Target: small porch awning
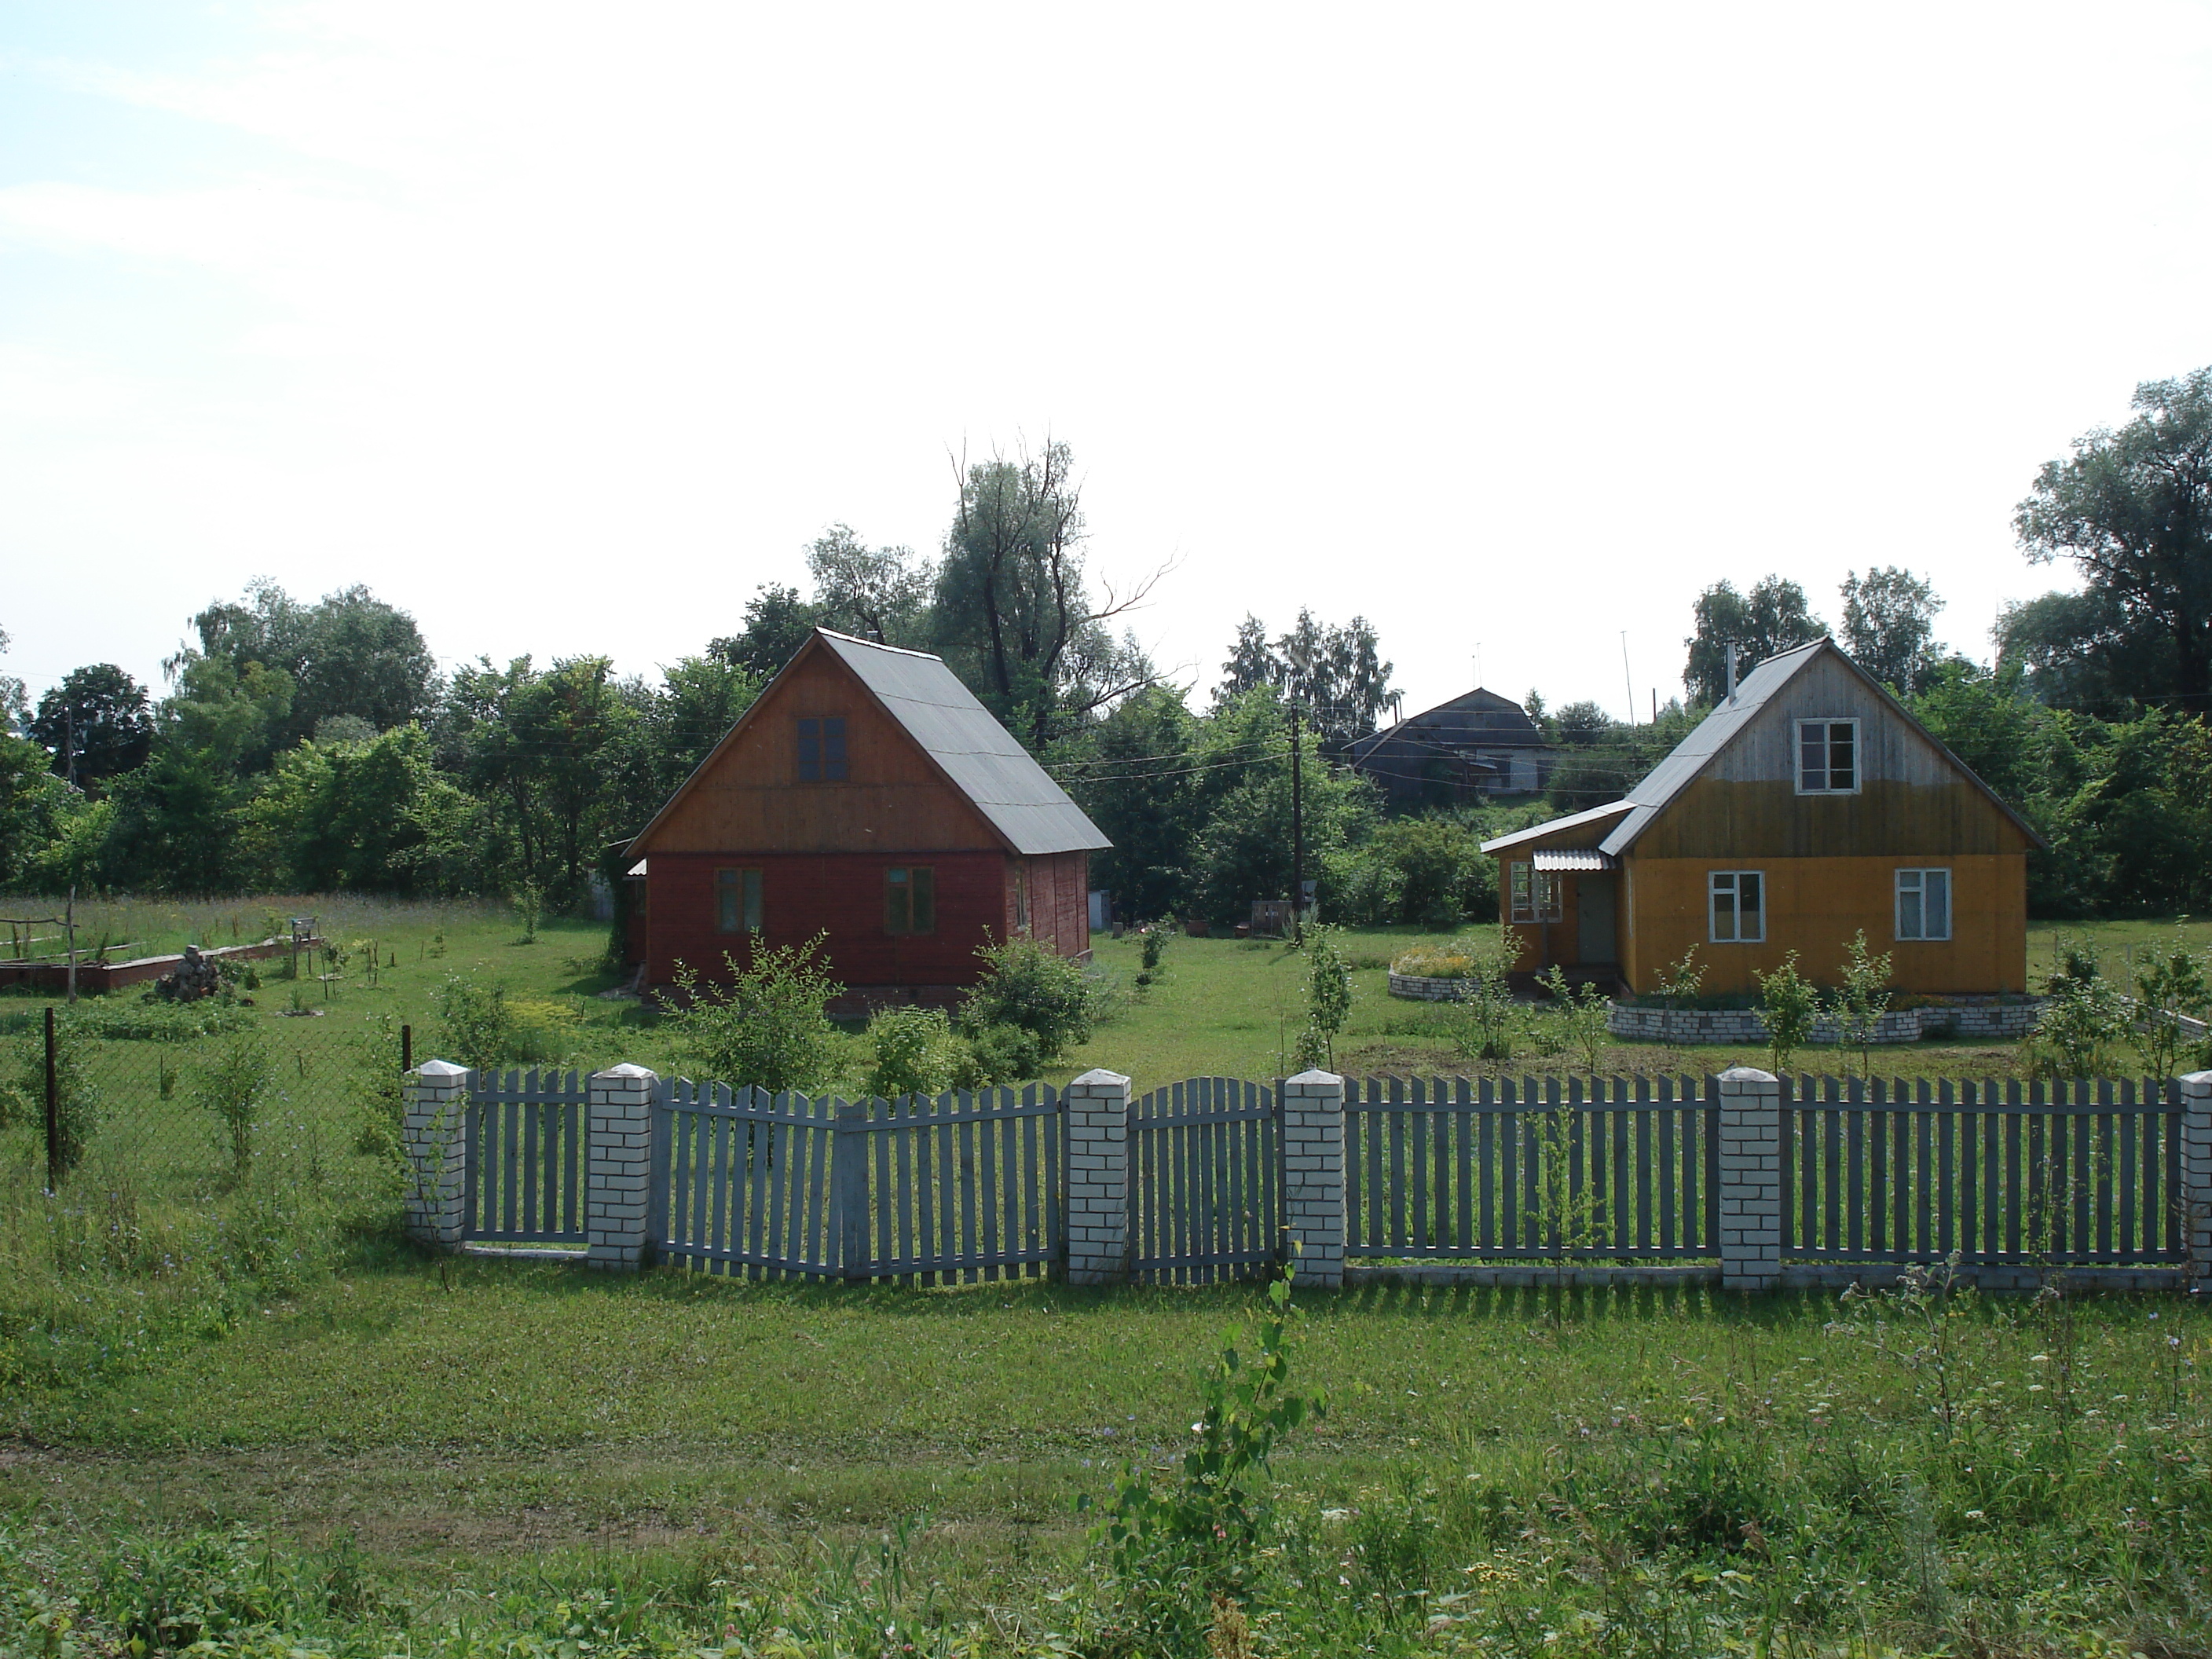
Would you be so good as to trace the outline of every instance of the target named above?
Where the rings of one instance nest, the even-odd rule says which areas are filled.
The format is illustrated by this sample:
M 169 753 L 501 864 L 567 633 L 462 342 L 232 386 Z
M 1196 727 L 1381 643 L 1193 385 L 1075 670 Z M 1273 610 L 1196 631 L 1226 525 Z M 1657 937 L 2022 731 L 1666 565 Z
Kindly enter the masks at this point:
M 624 872 L 627 878 L 642 878 L 647 875 L 648 860 L 641 860 Z
M 1531 855 L 1534 870 L 1540 872 L 1598 872 L 1619 868 L 1619 861 L 1614 856 L 1592 849 L 1589 850 L 1537 850 Z

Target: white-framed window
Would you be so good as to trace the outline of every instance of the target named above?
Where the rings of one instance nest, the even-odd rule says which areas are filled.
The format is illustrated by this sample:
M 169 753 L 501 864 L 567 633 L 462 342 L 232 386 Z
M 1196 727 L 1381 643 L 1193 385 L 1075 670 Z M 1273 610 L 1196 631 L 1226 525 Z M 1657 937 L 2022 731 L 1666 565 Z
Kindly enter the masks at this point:
M 1797 721 L 1797 793 L 1856 793 L 1860 787 L 1861 769 L 1858 719 L 1804 719 Z
M 1952 937 L 1951 872 L 1946 867 L 1901 868 L 1896 871 L 1896 939 L 1900 941 L 1948 940 Z
M 1762 942 L 1765 938 L 1764 879 L 1762 872 L 1755 871 L 1712 871 L 1709 878 L 1710 938 L 1712 942 Z
M 1536 923 L 1559 921 L 1562 919 L 1561 890 L 1558 872 L 1536 871 L 1530 863 L 1523 861 L 1510 864 L 1511 919 L 1516 923 Z

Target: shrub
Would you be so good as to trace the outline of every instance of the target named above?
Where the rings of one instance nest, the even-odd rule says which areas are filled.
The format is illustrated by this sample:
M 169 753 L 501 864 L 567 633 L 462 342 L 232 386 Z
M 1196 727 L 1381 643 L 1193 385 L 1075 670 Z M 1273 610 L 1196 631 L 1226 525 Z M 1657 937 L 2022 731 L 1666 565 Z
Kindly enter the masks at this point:
M 190 1090 L 195 1103 L 214 1115 L 224 1127 L 234 1172 L 241 1177 L 250 1171 L 254 1152 L 253 1139 L 262 1101 L 270 1082 L 271 1063 L 266 1048 L 256 1036 L 234 1038 L 218 1051 L 214 1060 L 199 1068 Z
M 503 988 L 459 975 L 450 975 L 432 994 L 437 1015 L 436 1056 L 477 1070 L 493 1070 L 511 1057 L 517 1044 L 518 1021 Z
M 2116 988 L 2104 976 L 2094 945 L 2087 941 L 2067 942 L 2060 951 L 2058 965 L 2045 984 L 2049 1002 L 2022 1054 L 2032 1076 L 2072 1079 L 2111 1074 L 2118 1046 L 2129 1036 L 2132 1024 L 2128 1006 Z
M 2136 1042 L 2148 1074 L 2160 1079 L 2172 1075 L 2182 1054 L 2189 1048 L 2179 1019 L 2184 1017 L 2203 1019 L 2212 1013 L 2212 951 L 2191 952 L 2179 928 L 2170 942 L 2154 946 L 2133 975 L 2138 1000 Z M 2208 1058 L 2212 1058 L 2212 1045 L 2208 1045 Z
M 565 1063 L 574 1058 L 581 1020 L 574 1004 L 541 997 L 509 998 L 507 1006 L 512 1020 L 512 1029 L 505 1060 L 525 1066 Z
M 954 1056 L 953 1084 L 959 1088 L 980 1088 L 1035 1079 L 1048 1059 L 1038 1037 L 1033 1032 L 1015 1025 L 998 1024 L 960 1037 Z
M 985 976 L 966 994 L 958 1021 L 964 1032 L 977 1033 L 994 1026 L 1013 1025 L 1035 1036 L 1043 1059 L 1049 1060 L 1090 1037 L 1095 1020 L 1091 988 L 1081 967 L 1037 939 L 1018 936 L 1002 945 L 984 947 L 976 953 L 986 963 Z
M 882 1010 L 873 1018 L 867 1030 L 874 1060 L 863 1085 L 869 1094 L 886 1098 L 933 1094 L 951 1085 L 962 1055 L 945 1012 L 936 1008 L 902 1007 Z
M 749 965 L 741 969 L 733 957 L 724 957 L 732 981 L 726 987 L 705 984 L 687 965 L 678 963 L 675 981 L 689 1004 L 667 1018 L 679 1053 L 712 1079 L 778 1091 L 812 1088 L 828 1080 L 837 1068 L 842 1049 L 838 1033 L 825 1015 L 826 1005 L 844 990 L 817 957 L 825 936 L 818 935 L 799 946 L 752 946 Z
M 1891 954 L 1870 954 L 1864 930 L 1861 928 L 1848 948 L 1843 968 L 1841 987 L 1828 998 L 1827 1012 L 1836 1023 L 1838 1046 L 1856 1046 L 1861 1050 L 1862 1074 L 1871 1079 L 1870 1049 L 1879 1022 L 1893 1000 L 1888 988 L 1893 975 Z
M 1301 1070 L 1334 1066 L 1333 1040 L 1348 1018 L 1352 1000 L 1350 970 L 1332 929 L 1316 928 L 1309 934 L 1307 946 L 1310 960 L 1307 1023 L 1297 1042 L 1294 1060 Z
M 1545 1022 L 1553 1027 L 1559 1042 L 1559 1052 L 1571 1047 L 1580 1051 L 1591 1077 L 1596 1076 L 1606 1048 L 1610 1043 L 1609 1000 L 1595 984 L 1569 985 L 1560 967 L 1555 964 L 1540 981 L 1553 999 L 1544 1014 Z
M 89 1035 L 74 1015 L 60 1015 L 56 1019 L 55 1073 L 58 1137 L 56 1175 L 65 1175 L 79 1165 L 100 1121 L 100 1091 L 90 1066 Z M 15 1044 L 13 1077 L 0 1080 L 0 1130 L 24 1122 L 44 1132 L 46 1070 L 43 1027 L 32 1026 Z
M 1166 940 L 1175 924 L 1171 917 L 1158 923 L 1148 924 L 1139 930 L 1141 957 L 1139 971 L 1134 981 L 1139 989 L 1147 989 L 1164 977 L 1163 961 Z
M 1760 989 L 1760 1012 L 1768 1033 L 1771 1056 L 1777 1076 L 1783 1074 L 1795 1052 L 1808 1041 L 1813 1025 L 1820 1011 L 1820 996 L 1815 987 L 1798 972 L 1796 951 L 1791 951 L 1773 973 L 1753 975 Z

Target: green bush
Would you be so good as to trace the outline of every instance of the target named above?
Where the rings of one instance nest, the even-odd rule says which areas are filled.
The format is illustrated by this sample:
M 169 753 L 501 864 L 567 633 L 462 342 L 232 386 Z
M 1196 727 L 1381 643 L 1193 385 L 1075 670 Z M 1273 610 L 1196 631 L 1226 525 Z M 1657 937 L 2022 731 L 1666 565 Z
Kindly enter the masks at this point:
M 1092 988 L 1080 964 L 1062 957 L 1042 941 L 1019 936 L 1001 945 L 984 947 L 976 953 L 986 964 L 985 975 L 963 1000 L 958 1022 L 963 1030 L 972 1035 L 999 1026 L 1018 1027 L 1036 1037 L 1042 1060 L 1049 1060 L 1090 1038 L 1095 1022 Z
M 57 1175 L 64 1175 L 78 1167 L 100 1123 L 100 1089 L 92 1074 L 90 1038 L 73 1012 L 56 1018 Z M 43 1132 L 46 1107 L 46 1054 L 42 1024 L 32 1027 L 14 1042 L 12 1075 L 0 1079 L 0 1130 L 25 1122 Z
M 270 1083 L 272 1068 L 268 1050 L 258 1036 L 246 1036 L 234 1039 L 219 1050 L 213 1060 L 198 1069 L 190 1091 L 194 1103 L 216 1117 L 223 1127 L 235 1173 L 242 1176 L 250 1171 L 254 1152 L 254 1136 L 263 1100 Z
M 911 1095 L 931 1095 L 951 1086 L 962 1058 L 960 1044 L 943 1009 L 919 1007 L 887 1008 L 876 1014 L 867 1029 L 873 1061 L 863 1085 L 869 1095 L 891 1099 Z
M 665 1019 L 681 1057 L 698 1066 L 702 1076 L 740 1086 L 748 1085 L 774 1091 L 811 1089 L 828 1082 L 838 1070 L 843 1051 L 839 1034 L 825 1015 L 826 1005 L 844 992 L 817 957 L 825 936 L 818 935 L 799 946 L 752 946 L 749 964 L 741 968 L 734 957 L 725 956 L 731 981 L 726 986 L 709 985 L 679 962 L 674 978 L 686 1006 L 672 1012 Z
M 477 1070 L 494 1070 L 511 1056 L 517 1042 L 517 1019 L 504 988 L 460 975 L 450 975 L 432 994 L 438 1018 L 434 1056 Z
M 996 1024 L 962 1035 L 955 1054 L 953 1083 L 961 1089 L 994 1086 L 1035 1079 L 1048 1060 L 1041 1041 L 1034 1032 L 1012 1024 Z

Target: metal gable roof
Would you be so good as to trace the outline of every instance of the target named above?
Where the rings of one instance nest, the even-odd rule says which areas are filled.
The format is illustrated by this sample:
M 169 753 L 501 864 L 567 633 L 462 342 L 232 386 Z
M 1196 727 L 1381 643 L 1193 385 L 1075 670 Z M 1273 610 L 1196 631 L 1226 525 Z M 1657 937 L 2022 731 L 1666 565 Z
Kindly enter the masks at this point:
M 1644 830 L 1717 755 L 1734 741 L 1802 669 L 1825 652 L 1831 652 L 1890 707 L 1896 716 L 1936 749 L 2038 845 L 2047 845 L 2041 835 L 1836 645 L 1826 637 L 1771 657 L 1757 665 L 1739 684 L 1735 699 L 1721 703 L 1621 800 L 1483 844 L 1486 852 L 1538 838 L 1595 818 L 1618 814 L 1620 819 L 1599 844 L 1602 853 L 1616 858 L 1631 848 Z
M 1112 843 L 939 658 L 817 629 L 817 637 L 851 670 L 904 731 L 924 750 L 1015 851 L 1026 855 L 1109 848 Z

